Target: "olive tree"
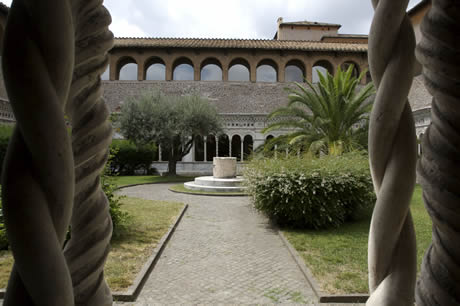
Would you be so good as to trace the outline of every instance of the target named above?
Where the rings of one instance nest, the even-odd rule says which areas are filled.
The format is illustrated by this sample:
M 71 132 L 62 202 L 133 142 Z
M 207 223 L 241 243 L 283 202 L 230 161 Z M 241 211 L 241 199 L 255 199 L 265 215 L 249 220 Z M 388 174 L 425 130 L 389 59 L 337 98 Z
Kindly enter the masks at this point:
M 205 99 L 196 95 L 184 96 L 166 96 L 157 91 L 155 92 L 146 92 L 136 97 L 131 98 L 122 106 L 120 115 L 118 119 L 121 133 L 124 137 L 139 146 L 155 143 L 161 146 L 162 150 L 168 154 L 168 175 L 176 175 L 176 163 L 188 154 L 193 145 L 195 137 L 199 135 L 218 134 L 221 130 L 221 123 L 216 108 Z

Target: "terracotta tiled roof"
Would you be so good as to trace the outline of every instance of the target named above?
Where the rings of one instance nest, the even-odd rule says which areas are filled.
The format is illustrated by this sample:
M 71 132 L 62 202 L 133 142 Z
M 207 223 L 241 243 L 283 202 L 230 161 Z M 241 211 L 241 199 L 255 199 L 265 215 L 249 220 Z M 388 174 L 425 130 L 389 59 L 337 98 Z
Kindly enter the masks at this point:
M 316 51 L 335 51 L 358 52 L 367 52 L 367 45 L 346 43 L 330 43 L 311 41 L 272 40 L 244 39 L 211 39 L 189 38 L 116 38 L 114 48 L 132 47 L 145 48 L 209 48 L 252 49 L 285 50 Z

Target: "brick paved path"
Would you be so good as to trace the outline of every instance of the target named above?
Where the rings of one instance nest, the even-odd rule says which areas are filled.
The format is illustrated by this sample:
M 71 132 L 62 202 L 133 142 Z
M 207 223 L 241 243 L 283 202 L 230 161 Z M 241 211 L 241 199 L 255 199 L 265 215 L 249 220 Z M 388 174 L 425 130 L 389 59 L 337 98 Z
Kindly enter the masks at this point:
M 188 304 L 271 304 L 275 303 L 292 304 L 314 304 L 316 300 L 311 288 L 274 229 L 268 223 L 267 219 L 252 209 L 247 197 L 218 197 L 196 196 L 173 193 L 166 188 L 171 185 L 161 184 L 130 187 L 123 189 L 123 194 L 133 197 L 140 197 L 148 199 L 178 201 L 189 204 L 187 211 L 145 285 L 136 303 L 119 303 L 119 305 Z

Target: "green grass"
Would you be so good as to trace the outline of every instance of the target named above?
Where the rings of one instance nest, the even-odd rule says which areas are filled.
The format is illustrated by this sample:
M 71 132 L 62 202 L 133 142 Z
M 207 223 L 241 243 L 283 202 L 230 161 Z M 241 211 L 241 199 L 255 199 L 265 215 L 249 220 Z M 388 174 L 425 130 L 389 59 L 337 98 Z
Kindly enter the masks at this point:
M 183 184 L 180 184 L 172 186 L 168 189 L 182 193 L 192 194 L 203 195 L 224 196 L 246 196 L 247 194 L 248 193 L 240 192 L 211 192 L 195 190 L 192 190 L 185 188 Z
M 111 249 L 105 266 L 104 273 L 107 281 L 112 291 L 122 291 L 127 289 L 132 283 L 157 244 L 172 224 L 183 207 L 183 203 L 157 201 L 153 201 L 135 198 L 122 198 L 122 209 L 129 213 L 130 217 L 127 225 L 111 243 Z M 10 251 L 0 251 L 0 288 L 5 288 L 10 274 L 13 263 L 13 258 Z
M 161 176 L 155 175 L 157 176 L 117 176 L 113 177 L 116 184 L 120 187 L 137 184 L 141 184 L 162 183 L 183 182 L 192 181 L 195 177 L 179 176 Z
M 345 224 L 339 228 L 319 231 L 309 230 L 298 230 L 282 229 L 285 236 L 302 257 L 318 282 L 322 291 L 332 294 L 368 293 L 367 245 L 370 221 L 370 216 L 362 221 L 358 222 Z M 411 208 L 417 239 L 417 264 L 420 270 L 421 261 L 425 251 L 431 242 L 431 220 L 423 205 L 421 188 L 417 185 L 411 203 Z

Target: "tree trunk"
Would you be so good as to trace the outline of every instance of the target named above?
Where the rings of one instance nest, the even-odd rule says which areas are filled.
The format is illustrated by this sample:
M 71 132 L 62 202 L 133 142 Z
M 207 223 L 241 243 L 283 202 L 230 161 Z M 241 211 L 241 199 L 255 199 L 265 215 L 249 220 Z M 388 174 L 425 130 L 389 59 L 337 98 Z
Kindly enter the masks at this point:
M 168 175 L 171 176 L 175 176 L 176 174 L 176 166 L 177 162 L 175 157 L 174 156 L 170 156 L 168 163 Z

